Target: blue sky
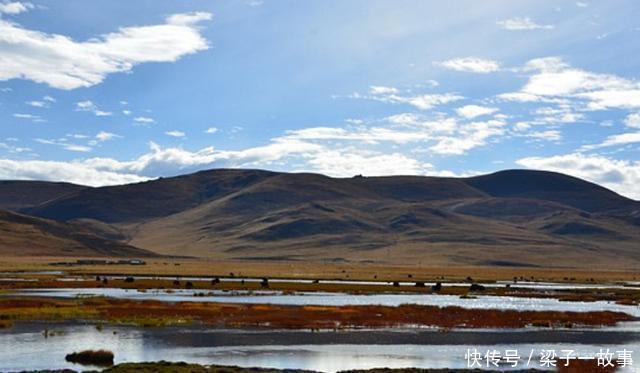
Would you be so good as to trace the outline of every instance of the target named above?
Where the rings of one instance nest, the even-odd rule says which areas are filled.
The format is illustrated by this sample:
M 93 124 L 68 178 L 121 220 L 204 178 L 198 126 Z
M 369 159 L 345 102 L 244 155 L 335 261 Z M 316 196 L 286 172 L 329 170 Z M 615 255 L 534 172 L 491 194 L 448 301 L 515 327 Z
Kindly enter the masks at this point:
M 0 179 L 45 179 L 93 185 L 113 185 L 219 167 L 261 168 L 284 171 L 312 171 L 334 176 L 407 174 L 465 176 L 509 168 L 547 169 L 572 174 L 604 185 L 630 197 L 640 199 L 640 3 L 631 0 L 595 1 L 286 1 L 264 0 L 214 1 L 35 0 L 30 2 L 0 1 Z

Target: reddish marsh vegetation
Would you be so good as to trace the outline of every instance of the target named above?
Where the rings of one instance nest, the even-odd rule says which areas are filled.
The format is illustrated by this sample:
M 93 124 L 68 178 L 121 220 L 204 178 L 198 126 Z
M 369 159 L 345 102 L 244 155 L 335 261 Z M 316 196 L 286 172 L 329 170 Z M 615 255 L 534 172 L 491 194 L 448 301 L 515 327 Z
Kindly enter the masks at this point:
M 137 301 L 102 298 L 71 300 L 33 299 L 0 299 L 0 312 L 5 320 L 52 320 L 87 319 L 118 323 L 129 323 L 146 326 L 158 326 L 198 321 L 210 325 L 230 327 L 267 327 L 297 329 L 378 328 L 400 326 L 431 326 L 445 328 L 520 328 L 528 326 L 556 327 L 613 325 L 618 322 L 634 320 L 632 316 L 616 312 L 578 312 L 488 310 L 412 305 L 402 305 L 398 307 L 378 306 L 294 306 L 200 303 L 193 302 L 171 303 L 156 301 Z

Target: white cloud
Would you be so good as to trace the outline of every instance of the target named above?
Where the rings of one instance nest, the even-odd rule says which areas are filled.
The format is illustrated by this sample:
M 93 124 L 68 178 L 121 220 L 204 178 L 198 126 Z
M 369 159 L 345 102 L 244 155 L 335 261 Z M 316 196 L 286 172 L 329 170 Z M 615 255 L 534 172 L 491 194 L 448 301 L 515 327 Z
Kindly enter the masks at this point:
M 379 86 L 370 86 L 370 95 L 363 95 L 359 93 L 354 93 L 349 96 L 350 98 L 374 100 L 386 103 L 399 104 L 407 104 L 415 107 L 421 110 L 429 110 L 436 106 L 453 102 L 464 99 L 464 97 L 454 93 L 430 94 L 421 94 L 417 95 L 413 94 L 401 94 L 396 88 Z
M 599 155 L 587 155 L 579 153 L 568 154 L 549 157 L 530 157 L 521 159 L 516 162 L 520 165 L 528 168 L 560 172 L 587 180 L 602 185 L 619 193 L 635 199 L 640 199 L 640 190 L 637 185 L 640 185 L 640 161 L 617 160 Z
M 583 93 L 579 94 L 578 97 L 590 100 L 588 108 L 592 110 L 603 110 L 613 108 L 633 109 L 640 108 L 640 86 L 636 85 L 637 89 L 630 89 L 626 90 L 622 89 L 608 89 Z
M 552 25 L 546 25 L 538 24 L 528 17 L 515 17 L 506 20 L 502 20 L 497 22 L 503 29 L 508 30 L 516 31 L 527 30 L 533 30 L 544 29 L 549 30 L 555 27 Z
M 427 110 L 439 105 L 445 104 L 463 99 L 465 97 L 455 94 L 448 93 L 446 94 L 426 94 L 408 98 L 399 100 L 399 102 L 404 102 L 409 104 L 421 110 Z
M 36 138 L 35 141 L 42 144 L 48 145 L 52 145 L 57 146 L 65 150 L 76 152 L 89 152 L 93 149 L 90 146 L 72 143 L 69 143 L 66 138 L 56 139 L 48 139 Z M 73 136 L 77 139 L 78 137 Z
M 492 60 L 473 57 L 466 57 L 464 58 L 460 58 L 452 59 L 438 63 L 441 66 L 451 70 L 467 72 L 478 73 L 488 73 L 495 72 L 500 70 L 500 64 L 496 61 Z
M 387 142 L 399 145 L 413 143 L 422 146 L 424 150 L 433 154 L 448 155 L 461 155 L 474 148 L 486 145 L 489 140 L 496 138 L 506 133 L 506 123 L 502 120 L 477 121 L 469 123 L 461 123 L 452 118 L 445 117 L 434 120 L 427 120 L 417 115 L 404 113 L 386 118 L 392 126 L 355 126 L 347 128 L 325 127 L 314 127 L 291 131 L 287 132 L 285 139 L 291 139 L 318 142 L 327 142 L 333 146 L 338 141 L 350 143 L 359 142 L 370 145 L 375 145 Z
M 20 154 L 30 152 L 33 150 L 31 148 L 25 147 L 16 146 L 12 144 L 8 144 L 6 143 L 0 142 L 0 149 L 1 149 L 11 154 Z M 18 139 L 11 138 L 7 138 L 6 141 L 16 142 L 17 140 Z
M 47 84 L 52 87 L 66 90 L 91 86 L 101 83 L 109 74 L 131 71 L 135 65 L 152 62 L 174 62 L 186 55 L 207 49 L 209 45 L 200 33 L 196 23 L 211 19 L 211 14 L 199 12 L 173 15 L 167 18 L 165 23 L 151 26 L 124 27 L 115 32 L 81 42 L 76 41 L 64 35 L 46 33 L 27 29 L 15 23 L 0 19 L 0 80 L 25 79 Z
M 224 150 L 208 147 L 194 152 L 179 148 L 164 148 L 151 142 L 149 152 L 129 161 L 122 161 L 109 158 L 92 158 L 68 162 L 22 161 L 0 160 L 0 177 L 7 179 L 17 178 L 68 181 L 90 185 L 109 185 L 140 181 L 160 176 L 172 176 L 210 168 L 222 167 L 239 168 L 263 168 L 278 169 L 286 165 L 290 168 L 307 171 L 323 173 L 334 176 L 402 174 L 451 174 L 450 172 L 433 170 L 431 165 L 397 152 L 384 152 L 352 146 L 348 144 L 336 144 L 326 143 L 319 139 L 309 140 L 295 137 L 292 133 L 282 137 L 274 138 L 266 145 L 240 150 Z M 57 141 L 43 140 L 43 142 L 61 146 Z M 311 138 L 312 132 L 322 130 L 307 131 L 305 136 Z
M 418 115 L 413 113 L 400 113 L 402 114 L 397 114 L 390 116 L 386 118 L 387 121 L 394 124 L 409 125 L 414 125 L 420 122 L 422 118 Z M 361 122 L 353 124 L 361 124 L 364 122 Z
M 603 110 L 611 108 L 620 108 L 625 109 L 640 108 L 640 83 L 614 75 L 595 73 L 571 67 L 561 59 L 557 57 L 548 57 L 531 60 L 527 63 L 522 70 L 531 74 L 526 83 L 519 92 L 514 92 L 498 95 L 498 98 L 509 101 L 563 103 L 573 102 L 573 106 L 582 105 L 584 110 Z
M 0 4 L 0 14 L 4 13 L 7 14 L 14 15 L 19 14 L 25 12 L 34 8 L 34 5 L 28 2 L 5 2 Z
M 130 174 L 100 170 L 97 170 L 89 165 L 79 162 L 59 162 L 55 161 L 23 160 L 19 161 L 4 159 L 0 159 L 0 179 L 38 180 L 55 181 L 62 181 L 91 186 L 97 186 L 114 185 L 146 181 L 148 178 Z
M 52 97 L 47 95 L 48 96 L 44 96 L 41 100 L 35 100 L 24 102 L 28 105 L 33 107 L 42 108 L 47 108 L 51 107 L 52 102 L 53 103 L 57 101 Z
M 214 127 L 209 127 L 206 131 L 205 129 L 205 133 L 210 134 L 214 134 L 218 132 L 219 130 L 218 128 Z
M 393 87 L 379 86 L 370 86 L 370 93 L 375 95 L 382 94 L 396 94 L 400 93 L 398 89 Z
M 185 132 L 174 130 L 170 131 L 165 132 L 166 135 L 171 137 L 182 138 L 186 136 Z
M 571 105 L 561 104 L 556 107 L 541 107 L 534 110 L 533 113 L 535 115 L 534 119 L 530 121 L 531 124 L 544 125 L 550 125 L 572 123 L 584 120 L 585 118 L 584 114 L 574 112 Z
M 89 100 L 84 100 L 86 101 L 77 102 L 76 105 L 76 111 L 92 112 L 94 115 L 99 116 L 111 116 L 113 112 L 107 112 L 99 109 L 97 105 L 91 101 Z
M 505 93 L 497 95 L 498 98 L 505 101 L 526 102 L 536 102 L 541 101 L 541 98 L 535 95 L 521 92 L 512 92 L 510 93 Z
M 93 149 L 89 146 L 82 145 L 76 144 L 64 144 L 63 143 L 62 148 L 69 151 L 80 152 L 89 152 Z
M 354 149 L 332 150 L 328 149 L 309 160 L 308 165 L 316 172 L 336 177 L 348 177 L 360 174 L 367 176 L 392 175 L 411 175 L 424 174 L 432 170 L 433 166 L 427 163 L 423 163 L 399 153 L 386 154 L 382 154 Z
M 537 58 L 530 60 L 526 63 L 522 70 L 526 72 L 534 71 L 555 72 L 563 70 L 570 67 L 562 58 L 552 56 L 548 57 Z
M 85 139 L 89 137 L 89 136 L 82 134 L 67 134 L 66 137 L 77 139 Z
M 468 119 L 472 119 L 479 116 L 488 115 L 496 112 L 499 110 L 496 108 L 479 106 L 477 105 L 467 105 L 456 109 L 456 112 L 458 115 Z
M 204 21 L 208 21 L 212 19 L 213 15 L 207 12 L 194 12 L 190 13 L 185 13 L 172 15 L 167 18 L 167 23 L 173 25 L 190 27 Z
M 43 101 L 33 100 L 34 101 L 30 101 L 24 102 L 28 105 L 33 107 L 42 108 L 46 108 L 49 106 L 47 102 Z
M 30 120 L 34 122 L 44 122 L 45 120 L 40 117 L 41 116 L 25 113 L 15 113 L 14 112 L 13 117 L 20 119 Z
M 630 114 L 626 117 L 624 122 L 626 126 L 634 128 L 640 128 L 640 113 L 634 113 Z
M 136 117 L 135 119 L 134 117 L 134 122 L 145 125 L 151 124 L 156 122 L 155 121 L 153 118 L 145 117 Z
M 577 1 L 576 4 L 576 6 L 583 8 L 588 7 L 589 4 L 587 2 Z
M 553 141 L 559 141 L 562 139 L 562 135 L 560 131 L 556 130 L 548 130 L 544 131 L 535 131 L 527 133 L 523 136 L 527 137 L 540 140 Z
M 587 150 L 585 151 L 601 148 L 613 146 L 625 145 L 635 143 L 640 143 L 640 132 L 633 133 L 626 133 L 608 136 L 604 141 L 598 144 L 588 145 L 581 146 L 581 150 Z
M 122 112 L 123 114 L 128 116 L 132 114 L 133 113 L 129 110 L 123 110 Z
M 121 136 L 116 134 L 104 131 L 100 131 L 95 137 L 97 141 L 102 142 L 111 140 L 116 138 L 120 138 Z
M 485 146 L 491 138 L 495 138 L 503 135 L 507 132 L 505 130 L 506 122 L 499 120 L 491 120 L 483 122 L 474 122 L 459 126 L 455 135 L 441 137 L 435 145 L 429 149 L 436 154 L 453 155 L 461 155 L 477 147 Z

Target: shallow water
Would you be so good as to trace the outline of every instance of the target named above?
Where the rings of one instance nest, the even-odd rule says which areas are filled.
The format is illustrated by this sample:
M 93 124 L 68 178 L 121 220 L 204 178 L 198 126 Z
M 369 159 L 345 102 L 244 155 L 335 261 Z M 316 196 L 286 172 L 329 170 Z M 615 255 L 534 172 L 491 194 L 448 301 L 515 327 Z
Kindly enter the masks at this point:
M 357 305 L 374 305 L 397 306 L 403 304 L 410 304 L 429 305 L 442 307 L 455 306 L 472 309 L 493 309 L 527 311 L 566 311 L 579 312 L 602 311 L 617 311 L 640 317 L 640 306 L 619 305 L 612 302 L 603 301 L 591 302 L 564 302 L 551 298 L 538 298 L 491 296 L 480 296 L 470 299 L 465 299 L 452 295 L 420 294 L 411 293 L 397 294 L 373 294 L 369 295 L 357 294 L 310 292 L 303 292 L 292 294 L 284 294 L 274 291 L 257 291 L 253 292 L 241 291 L 226 292 L 222 291 L 215 291 L 205 292 L 205 296 L 193 296 L 204 291 L 198 290 L 181 289 L 170 292 L 162 290 L 151 290 L 144 292 L 134 290 L 114 288 L 83 288 L 81 289 L 44 289 L 16 291 L 13 295 L 22 295 L 67 298 L 75 298 L 81 296 L 105 296 L 114 298 L 140 300 L 157 300 L 171 302 L 205 302 L 288 305 L 319 305 L 334 306 Z
M 425 330 L 371 330 L 330 332 L 243 330 L 211 330 L 199 327 L 163 328 L 145 328 L 114 326 L 105 326 L 100 332 L 94 325 L 73 323 L 50 324 L 40 323 L 22 323 L 9 330 L 0 331 L 0 371 L 12 371 L 26 369 L 80 369 L 87 368 L 65 362 L 64 357 L 67 353 L 87 349 L 108 349 L 114 352 L 116 363 L 166 360 L 196 363 L 315 370 L 330 372 L 346 369 L 361 369 L 377 367 L 464 368 L 468 365 L 464 356 L 468 349 L 475 349 L 479 351 L 517 349 L 525 361 L 532 348 L 536 357 L 541 349 L 574 349 L 578 355 L 592 355 L 604 347 L 617 351 L 623 348 L 640 353 L 640 333 L 596 331 L 454 331 L 447 333 Z M 46 328 L 60 334 L 45 339 L 42 331 Z M 539 368 L 535 356 L 529 368 Z M 626 372 L 639 372 L 629 368 Z

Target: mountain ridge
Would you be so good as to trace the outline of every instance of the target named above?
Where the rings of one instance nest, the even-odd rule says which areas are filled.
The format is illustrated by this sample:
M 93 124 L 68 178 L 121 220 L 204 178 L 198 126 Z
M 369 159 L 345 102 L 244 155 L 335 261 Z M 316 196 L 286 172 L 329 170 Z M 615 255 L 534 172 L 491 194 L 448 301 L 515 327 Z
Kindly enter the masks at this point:
M 443 264 L 513 263 L 540 266 L 550 259 L 557 262 L 604 255 L 610 263 L 617 265 L 633 265 L 640 262 L 640 253 L 635 242 L 640 242 L 639 203 L 593 183 L 555 172 L 524 170 L 508 170 L 466 178 L 415 176 L 397 176 L 336 178 L 310 173 L 284 173 L 260 170 L 214 169 L 191 174 L 114 187 L 81 188 L 21 209 L 21 213 L 58 221 L 89 231 L 95 235 L 165 255 L 181 255 L 226 259 L 264 258 L 287 260 L 333 260 L 408 263 L 427 261 Z

